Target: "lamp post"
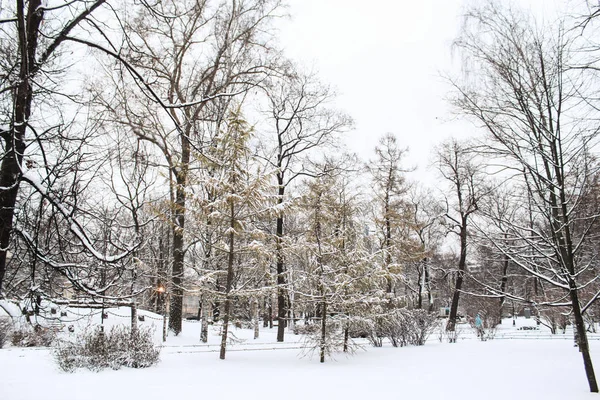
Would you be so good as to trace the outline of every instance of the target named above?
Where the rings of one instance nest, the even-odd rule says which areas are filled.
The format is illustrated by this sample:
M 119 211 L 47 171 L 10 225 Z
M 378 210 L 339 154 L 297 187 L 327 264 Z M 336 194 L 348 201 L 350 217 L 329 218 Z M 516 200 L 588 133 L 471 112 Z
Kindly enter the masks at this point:
M 512 323 L 513 327 L 516 326 L 515 317 L 515 304 L 513 299 L 512 304 L 512 319 L 513 319 Z
M 163 320 L 163 332 L 162 339 L 163 337 L 163 342 L 166 342 L 167 334 L 167 318 L 166 289 L 163 285 L 159 285 L 157 289 L 156 289 L 158 297 L 161 303 L 162 308 Z

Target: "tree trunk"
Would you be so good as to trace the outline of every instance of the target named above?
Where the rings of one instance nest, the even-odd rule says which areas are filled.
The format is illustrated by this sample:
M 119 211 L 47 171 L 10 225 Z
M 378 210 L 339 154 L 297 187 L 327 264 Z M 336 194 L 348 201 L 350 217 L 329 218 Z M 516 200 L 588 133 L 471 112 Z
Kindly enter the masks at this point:
M 163 317 L 163 342 L 166 342 L 168 333 L 168 316 L 170 309 L 170 295 L 166 293 L 165 294 L 164 306 Z
M 424 274 L 423 271 L 419 270 L 418 273 L 418 279 L 419 285 L 418 283 L 417 301 L 416 308 L 418 309 L 422 309 L 423 297 L 424 278 Z
M 277 318 L 278 322 L 277 337 L 277 342 L 284 342 L 286 314 L 287 316 L 286 303 L 285 279 L 284 272 L 285 272 L 282 242 L 284 232 L 283 231 L 283 216 L 281 213 L 276 220 L 276 262 L 277 284 Z M 278 178 L 279 183 L 278 200 L 278 205 L 282 204 L 285 190 L 283 183 L 283 177 L 279 175 Z
M 222 325 L 222 333 L 220 349 L 220 354 L 219 359 L 224 360 L 225 359 L 226 349 L 228 334 L 228 327 L 230 310 L 230 306 L 231 302 L 229 296 L 227 295 L 224 306 L 224 313 Z
M 429 268 L 429 260 L 427 257 L 425 260 L 424 267 L 424 271 L 425 287 L 427 291 L 428 305 L 428 310 L 429 312 L 433 312 L 434 308 L 433 299 L 431 289 L 430 277 Z
M 131 312 L 131 334 L 133 338 L 137 337 L 138 329 L 138 316 L 137 303 L 135 298 L 132 299 Z
M 228 261 L 225 294 L 224 314 L 223 316 L 221 345 L 220 352 L 220 359 L 225 360 L 228 331 L 228 326 L 230 315 L 231 300 L 230 295 L 232 287 L 234 275 L 233 266 L 234 268 L 234 256 L 235 224 L 234 201 L 230 199 L 230 225 L 229 242 Z
M 138 317 L 137 300 L 135 296 L 134 297 L 135 291 L 135 286 L 137 279 L 137 263 L 135 260 L 133 264 L 131 283 L 130 290 L 130 294 L 132 295 L 131 300 L 132 301 L 130 309 L 131 311 L 131 334 L 132 338 L 136 338 L 138 333 Z M 139 235 L 139 225 L 136 224 L 136 235 Z M 134 253 L 134 256 L 137 257 L 137 253 Z
M 592 361 L 589 349 L 589 344 L 585 327 L 585 325 L 578 297 L 578 293 L 576 289 L 572 289 L 570 293 L 575 323 L 578 334 L 578 339 L 577 344 L 582 355 L 585 371 L 589 386 L 591 392 L 596 393 L 598 392 L 598 385 L 596 379 Z M 572 282 L 573 286 L 576 282 Z
M 462 223 L 460 230 L 460 256 L 456 281 L 448 321 L 446 328 L 447 331 L 455 331 L 455 328 L 458 311 L 459 299 L 464 277 L 464 273 L 466 266 L 467 242 L 467 222 L 466 217 L 462 217 Z
M 326 327 L 327 307 L 327 303 L 325 297 L 323 297 L 322 305 L 321 307 L 322 311 L 321 320 L 321 335 L 320 358 L 320 362 L 323 363 L 325 362 L 326 344 L 327 346 L 326 339 Z
M 292 270 L 290 270 L 290 292 L 288 297 L 289 301 L 288 324 L 289 331 L 292 332 L 294 331 L 295 324 L 294 317 L 295 319 L 294 310 L 294 301 L 293 282 L 291 279 L 292 274 Z
M 503 266 L 501 283 L 500 288 L 500 292 L 503 294 L 506 292 L 507 286 L 508 277 L 509 257 L 505 255 Z M 503 295 L 499 301 L 499 315 L 497 323 L 501 325 L 502 319 L 502 311 L 505 301 L 506 297 Z M 507 236 L 505 233 L 505 239 Z
M 184 262 L 185 258 L 184 241 L 186 202 L 187 177 L 190 164 L 191 154 L 191 145 L 189 139 L 192 129 L 188 127 L 185 134 L 180 133 L 181 147 L 181 160 L 179 166 L 172 168 L 172 174 L 174 175 L 176 183 L 175 194 L 175 201 L 173 215 L 173 256 L 172 279 L 172 307 L 170 314 L 169 327 L 177 335 L 181 332 L 182 328 L 183 310 L 183 291 L 182 282 L 184 274 Z
M 260 332 L 259 319 L 260 311 L 259 302 L 258 298 L 254 298 L 253 301 L 253 319 L 254 335 L 254 339 L 258 339 L 259 337 Z
M 349 327 L 347 323 L 344 329 L 344 335 L 343 348 L 343 352 L 348 352 L 349 345 L 348 347 L 349 341 Z
M 178 177 L 176 191 L 176 199 L 174 209 L 174 221 L 172 229 L 173 237 L 173 259 L 172 276 L 171 305 L 169 323 L 169 328 L 177 335 L 181 332 L 182 328 L 183 310 L 183 295 L 182 280 L 184 272 L 184 239 L 185 217 L 186 194 L 185 191 L 185 181 Z
M 391 250 L 391 241 L 392 235 L 391 231 L 390 208 L 390 190 L 389 186 L 390 178 L 388 178 L 388 186 L 386 189 L 384 209 L 385 217 L 384 215 L 385 221 L 385 264 L 387 271 L 387 284 L 386 293 L 393 293 L 393 280 L 391 276 L 390 266 L 392 261 Z M 391 176 L 391 169 L 390 174 Z
M 201 330 L 200 341 L 203 343 L 207 343 L 208 339 L 208 322 L 210 311 L 210 304 L 208 300 L 206 299 L 207 295 L 204 295 L 202 301 L 203 301 L 202 308 Z
M 560 253 L 560 258 L 565 264 L 570 291 L 569 292 L 571 300 L 576 328 L 579 335 L 578 341 L 579 349 L 582 354 L 586 375 L 591 393 L 598 393 L 598 386 L 589 349 L 589 344 L 585 327 L 585 323 L 579 302 L 579 298 L 578 286 L 575 280 L 577 275 L 575 269 L 575 262 L 576 258 L 573 249 L 573 243 L 571 235 L 571 230 L 569 218 L 568 202 L 565 190 L 565 182 L 564 178 L 561 174 L 562 170 L 558 166 L 558 162 L 562 161 L 558 155 L 559 153 L 554 143 L 553 152 L 555 158 L 554 171 L 559 189 L 559 194 L 558 199 L 554 192 L 550 192 L 550 202 L 552 206 L 552 213 L 553 217 L 552 226 L 554 234 L 554 239 L 558 246 Z M 560 214 L 558 210 L 557 204 L 560 204 Z M 546 175 L 550 177 L 551 173 Z
M 4 141 L 4 153 L 0 169 L 0 222 L 0 297 L 3 288 L 8 252 L 12 230 L 16 201 L 21 179 L 21 168 L 26 145 L 25 140 L 28 123 L 31 112 L 31 106 L 33 95 L 32 79 L 40 26 L 43 16 L 41 8 L 41 0 L 29 0 L 26 15 L 24 0 L 17 0 L 16 3 L 18 40 L 19 78 L 14 94 L 13 122 L 7 131 L 0 127 L 0 135 Z
M 263 303 L 263 327 L 265 328 L 269 327 L 269 323 L 270 315 L 272 311 L 270 304 L 270 301 L 265 296 Z

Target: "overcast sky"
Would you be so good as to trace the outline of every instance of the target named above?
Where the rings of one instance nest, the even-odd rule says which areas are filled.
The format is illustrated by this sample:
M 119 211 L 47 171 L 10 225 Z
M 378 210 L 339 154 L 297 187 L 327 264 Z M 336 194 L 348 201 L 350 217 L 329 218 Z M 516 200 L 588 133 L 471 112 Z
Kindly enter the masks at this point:
M 358 153 L 365 159 L 371 158 L 373 149 L 379 137 L 388 132 L 395 133 L 400 144 L 411 149 L 406 164 L 418 167 L 412 179 L 431 181 L 435 173 L 426 171 L 433 146 L 448 137 L 476 134 L 475 128 L 463 121 L 457 121 L 451 113 L 447 100 L 449 88 L 440 75 L 460 73 L 458 55 L 452 55 L 451 45 L 460 30 L 461 15 L 467 5 L 478 2 L 473 0 L 289 0 L 291 19 L 281 24 L 281 41 L 288 55 L 308 68 L 315 68 L 324 81 L 335 87 L 338 93 L 337 106 L 355 118 L 356 127 L 346 140 L 350 150 Z M 514 2 L 539 14 L 565 2 L 558 0 L 519 0 Z

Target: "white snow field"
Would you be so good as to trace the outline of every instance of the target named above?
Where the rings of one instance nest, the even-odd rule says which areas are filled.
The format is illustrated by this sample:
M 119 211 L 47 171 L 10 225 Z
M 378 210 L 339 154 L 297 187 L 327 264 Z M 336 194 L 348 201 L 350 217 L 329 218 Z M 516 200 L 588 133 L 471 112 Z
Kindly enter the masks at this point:
M 574 346 L 571 333 L 550 336 L 546 331 L 517 331 L 519 325 L 536 325 L 530 320 L 518 320 L 517 328 L 512 327 L 511 321 L 505 320 L 495 339 L 484 342 L 477 340 L 465 325 L 457 344 L 440 343 L 435 333 L 425 346 L 397 348 L 389 346 L 374 348 L 368 345 L 351 357 L 341 354 L 321 365 L 318 358 L 300 357 L 301 337 L 288 333 L 285 344 L 275 344 L 275 330 L 261 329 L 261 338 L 255 341 L 250 330 L 232 329 L 241 342 L 230 346 L 224 361 L 218 359 L 218 338 L 216 329 L 212 329 L 208 345 L 198 344 L 200 323 L 184 321 L 184 332 L 178 337 L 169 336 L 161 355 L 161 362 L 156 366 L 146 369 L 105 370 L 98 372 L 79 370 L 73 374 L 58 371 L 49 349 L 11 347 L 0 350 L 0 400 L 24 400 L 213 399 L 326 399 L 330 400 L 377 399 L 478 399 L 571 400 L 600 398 L 598 394 L 589 394 L 580 354 Z M 127 322 L 128 309 L 113 309 L 105 322 L 109 325 Z M 162 323 L 158 315 L 142 311 L 147 317 L 143 325 L 156 325 L 156 338 L 160 341 Z M 600 342 L 595 334 L 591 337 L 592 354 L 600 374 Z M 79 318 L 76 329 L 81 329 L 86 318 Z M 76 311 L 83 316 L 84 310 Z

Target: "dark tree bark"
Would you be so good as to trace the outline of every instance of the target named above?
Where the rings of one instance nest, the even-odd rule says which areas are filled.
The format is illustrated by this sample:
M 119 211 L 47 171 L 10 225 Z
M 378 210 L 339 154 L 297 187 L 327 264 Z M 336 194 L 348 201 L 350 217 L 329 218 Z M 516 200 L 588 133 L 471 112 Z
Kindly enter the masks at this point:
M 477 209 L 484 192 L 480 179 L 480 167 L 473 162 L 473 154 L 465 144 L 459 143 L 455 139 L 443 144 L 438 150 L 438 168 L 443 177 L 450 183 L 453 199 L 451 207 L 447 200 L 448 208 L 446 214 L 446 218 L 451 228 L 450 232 L 458 234 L 460 250 L 448 321 L 446 327 L 446 331 L 454 331 L 458 314 L 460 296 L 466 270 L 468 242 L 468 226 L 469 218 Z
M 287 307 L 286 306 L 286 297 L 284 269 L 284 258 L 283 254 L 282 241 L 284 233 L 283 228 L 284 225 L 283 214 L 280 214 L 276 219 L 276 262 L 277 284 L 277 319 L 278 323 L 277 334 L 277 342 L 283 342 L 286 324 Z M 283 204 L 283 197 L 285 193 L 285 187 L 283 184 L 283 173 L 278 173 L 278 180 L 279 187 L 278 192 L 278 205 Z
M 278 206 L 285 202 L 286 188 L 298 176 L 311 176 L 310 172 L 297 165 L 298 161 L 306 157 L 311 150 L 323 145 L 351 124 L 350 118 L 326 108 L 326 104 L 332 96 L 329 88 L 323 86 L 312 76 L 303 76 L 294 71 L 285 71 L 289 73 L 283 81 L 273 82 L 273 88 L 269 91 L 270 107 L 275 127 L 276 145 L 273 153 L 265 158 L 270 165 L 277 169 L 277 182 Z M 278 324 L 277 341 L 281 343 L 284 339 L 288 311 L 286 282 L 285 275 L 286 270 L 283 244 L 285 216 L 285 212 L 281 210 L 276 218 L 275 249 L 276 253 L 277 315 Z
M 390 167 L 388 180 L 386 186 L 386 190 L 384 200 L 385 242 L 384 240 L 385 258 L 385 265 L 387 272 L 388 270 L 386 292 L 390 295 L 394 289 L 394 282 L 391 275 L 391 271 L 389 271 L 392 261 L 392 226 L 390 214 L 391 210 L 390 204 L 391 190 L 391 185 L 393 184 L 392 175 L 394 171 Z
M 508 281 L 508 271 L 510 258 L 506 254 L 504 257 L 502 269 L 502 274 L 500 286 L 500 292 L 502 295 L 499 300 L 499 317 L 498 324 L 501 324 L 502 318 L 502 310 L 504 306 L 506 299 L 505 293 L 506 293 Z M 506 240 L 506 234 L 505 237 Z
M 422 269 L 419 270 L 418 277 L 419 281 L 417 297 L 417 304 L 416 308 L 421 309 L 423 308 L 424 292 L 425 290 L 427 297 L 428 307 L 427 307 L 430 312 L 433 310 L 433 303 L 432 299 L 430 278 L 429 267 L 429 259 L 426 257 L 421 261 Z
M 40 69 L 44 67 L 56 50 L 74 28 L 84 19 L 106 1 L 99 0 L 92 3 L 81 13 L 65 24 L 58 34 L 43 51 L 39 51 L 38 46 L 40 37 L 44 37 L 41 30 L 45 15 L 41 0 L 31 0 L 26 3 L 24 0 L 16 0 L 16 12 L 17 38 L 15 38 L 17 53 L 18 80 L 13 89 L 13 113 L 8 130 L 0 129 L 0 136 L 4 142 L 4 152 L 0 166 L 0 297 L 2 294 L 7 265 L 7 256 L 13 230 L 13 223 L 16 203 L 22 176 L 22 165 L 26 147 L 26 134 L 28 130 L 35 87 L 34 80 Z
M 446 327 L 447 331 L 454 331 L 458 314 L 458 310 L 460 295 L 464 279 L 464 275 L 466 267 L 467 245 L 467 217 L 463 217 L 460 229 L 460 254 L 454 290 L 447 325 Z
M 569 297 L 588 384 L 591 392 L 599 392 L 590 353 L 583 313 L 598 297 L 587 294 L 587 305 L 582 307 L 581 298 L 589 291 L 600 293 L 596 283 L 597 274 L 589 271 L 588 258 L 597 250 L 584 247 L 597 223 L 597 212 L 578 215 L 587 185 L 592 181 L 594 159 L 589 146 L 597 141 L 599 131 L 589 128 L 598 106 L 582 100 L 595 97 L 596 91 L 580 83 L 598 77 L 581 75 L 586 68 L 572 68 L 573 55 L 582 53 L 582 47 L 574 48 L 574 34 L 578 39 L 581 32 L 573 33 L 562 28 L 564 21 L 557 21 L 549 25 L 541 24 L 511 8 L 504 9 L 492 2 L 470 10 L 458 45 L 467 55 L 481 61 L 478 67 L 476 85 L 455 85 L 460 94 L 455 104 L 465 113 L 484 126 L 489 136 L 482 148 L 503 166 L 520 172 L 513 177 L 526 197 L 522 210 L 536 217 L 536 229 L 524 229 L 521 223 L 502 218 L 496 218 L 506 224 L 495 237 L 490 235 L 490 242 L 535 281 L 535 290 L 545 293 L 550 286 L 557 295 L 555 300 L 543 300 L 548 306 L 564 306 L 564 295 Z
M 191 147 L 187 135 L 181 135 L 181 166 L 175 169 L 174 174 L 176 178 L 175 199 L 173 214 L 172 230 L 173 238 L 173 258 L 172 277 L 171 306 L 169 318 L 169 328 L 177 335 L 181 332 L 182 328 L 183 294 L 183 281 L 185 252 L 184 243 L 186 198 L 187 178 L 190 163 Z
M 228 256 L 227 273 L 225 292 L 224 311 L 222 329 L 222 334 L 220 350 L 220 359 L 224 360 L 225 358 L 228 333 L 228 325 L 230 317 L 231 300 L 230 295 L 232 287 L 234 275 L 234 259 L 235 255 L 234 251 L 235 235 L 234 231 L 235 225 L 235 216 L 234 201 L 230 200 L 230 223 L 229 246 Z
M 323 363 L 325 362 L 326 351 L 327 341 L 327 333 L 326 329 L 327 325 L 326 326 L 327 320 L 327 300 L 325 295 L 323 295 L 323 299 L 321 303 L 322 314 L 321 323 L 321 334 L 320 357 L 320 362 Z

